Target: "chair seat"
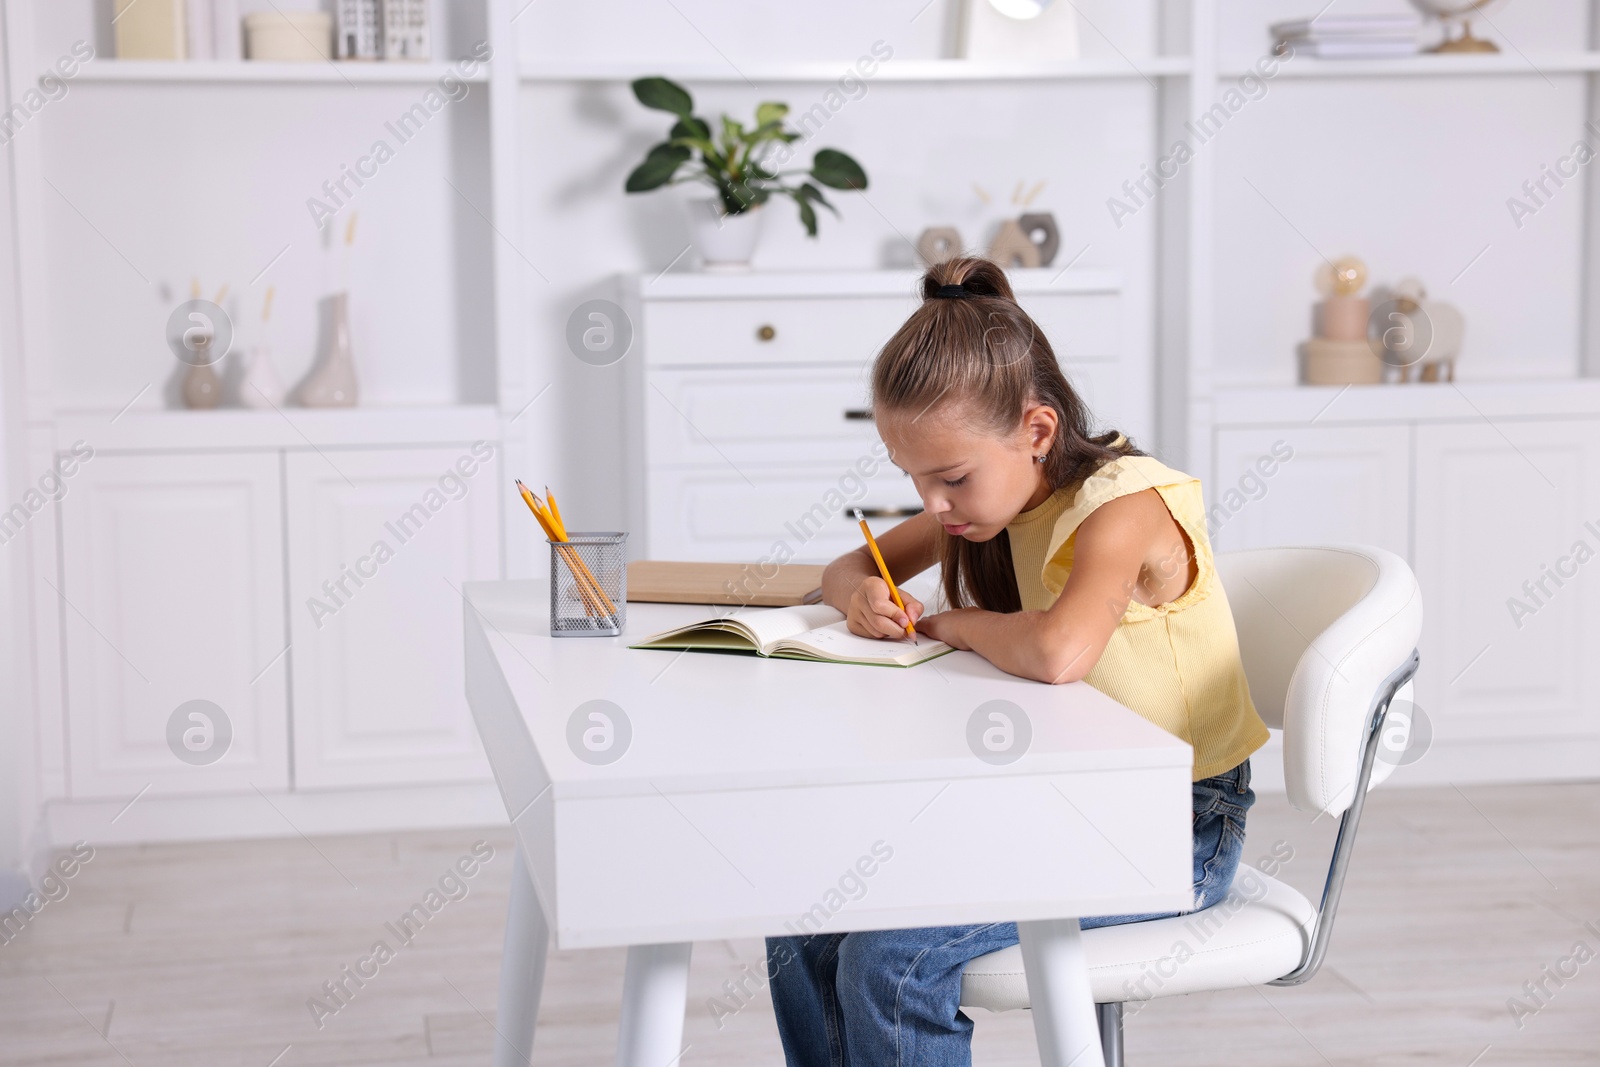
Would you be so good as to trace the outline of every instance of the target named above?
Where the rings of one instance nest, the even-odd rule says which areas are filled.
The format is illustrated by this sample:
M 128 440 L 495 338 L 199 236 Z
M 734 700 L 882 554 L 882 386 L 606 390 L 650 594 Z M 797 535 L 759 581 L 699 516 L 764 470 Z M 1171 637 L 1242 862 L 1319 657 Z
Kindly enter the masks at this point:
M 1155 997 L 1263 984 L 1291 972 L 1304 958 L 1316 922 L 1316 910 L 1298 891 L 1252 867 L 1240 865 L 1228 896 L 1209 908 L 1177 917 L 1088 929 L 1081 936 L 1096 1003 L 1140 1001 Z M 962 974 L 961 1006 L 1003 1011 L 1028 1008 L 1030 1004 L 1020 946 L 1015 945 L 971 960 Z

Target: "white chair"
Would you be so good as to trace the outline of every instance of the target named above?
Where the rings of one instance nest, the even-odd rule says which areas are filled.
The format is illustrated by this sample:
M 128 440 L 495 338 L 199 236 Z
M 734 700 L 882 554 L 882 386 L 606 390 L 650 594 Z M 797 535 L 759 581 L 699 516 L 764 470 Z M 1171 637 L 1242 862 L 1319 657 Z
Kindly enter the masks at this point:
M 1083 930 L 1082 934 L 1107 1067 L 1122 1067 L 1123 1002 L 1187 993 L 1264 984 L 1295 985 L 1315 974 L 1325 955 L 1366 792 L 1387 777 L 1395 763 L 1375 759 L 1391 700 L 1408 692 L 1417 667 L 1422 611 L 1420 591 L 1408 564 L 1388 551 L 1359 545 L 1246 550 L 1217 555 L 1216 565 L 1235 617 L 1241 652 L 1255 706 L 1268 725 L 1282 729 L 1284 771 L 1288 799 L 1299 811 L 1342 816 L 1319 907 L 1251 864 L 1249 851 L 1242 859 L 1227 900 L 1179 917 Z M 1029 1008 L 1030 1000 L 1019 945 L 971 960 L 963 972 L 961 1004 L 996 1011 Z M 1054 1021 L 1039 1018 L 1035 1030 L 1046 1032 Z

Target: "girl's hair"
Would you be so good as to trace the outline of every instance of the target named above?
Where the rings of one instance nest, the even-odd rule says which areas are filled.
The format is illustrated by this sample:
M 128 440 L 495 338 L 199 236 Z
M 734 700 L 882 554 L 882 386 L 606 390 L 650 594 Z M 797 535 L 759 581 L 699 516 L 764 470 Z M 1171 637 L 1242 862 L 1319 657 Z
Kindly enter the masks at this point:
M 922 303 L 879 352 L 872 369 L 872 399 L 875 410 L 912 411 L 919 419 L 937 406 L 959 405 L 959 414 L 984 431 L 1003 437 L 1016 433 L 1026 407 L 1043 402 L 1056 410 L 1059 427 L 1041 468 L 1053 489 L 1079 484 L 1103 464 L 1122 456 L 1145 455 L 1128 441 L 1113 445 L 1119 435 L 1115 430 L 1092 436 L 1089 411 L 1063 373 L 1044 333 L 1017 303 L 1002 268 L 985 258 L 959 257 L 931 266 L 921 280 Z M 982 543 L 942 533 L 942 586 L 951 608 L 972 605 L 1003 613 L 1022 609 L 1006 533 Z

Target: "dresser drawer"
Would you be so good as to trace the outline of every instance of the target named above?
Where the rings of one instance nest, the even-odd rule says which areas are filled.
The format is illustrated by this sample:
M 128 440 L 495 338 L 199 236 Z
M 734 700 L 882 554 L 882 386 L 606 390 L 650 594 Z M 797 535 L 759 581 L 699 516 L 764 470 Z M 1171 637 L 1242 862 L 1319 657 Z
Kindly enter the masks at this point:
M 861 477 L 857 469 L 845 464 L 771 470 L 751 474 L 752 487 L 736 470 L 649 470 L 646 494 L 647 556 L 658 559 L 749 561 L 787 557 L 799 561 L 826 562 L 864 543 L 850 509 L 860 507 L 867 512 L 875 533 L 881 533 L 922 508 L 911 480 L 881 457 L 881 451 L 871 458 L 878 466 L 872 477 Z M 858 469 L 872 470 L 871 462 Z
M 853 461 L 877 444 L 878 435 L 869 414 L 870 394 L 869 368 L 818 367 L 647 370 L 644 394 L 646 462 L 655 466 L 681 464 L 753 466 Z M 1144 429 L 1142 418 L 1126 395 L 1117 363 L 1106 360 L 1062 358 L 1065 372 L 1099 424 L 1113 426 L 1131 434 Z
M 646 301 L 643 308 L 646 363 L 653 366 L 808 363 L 861 364 L 870 360 L 920 303 L 913 294 L 900 297 L 735 299 Z M 1060 358 L 1116 358 L 1120 349 L 1120 298 L 1114 293 L 1033 293 L 1020 296 L 1019 301 L 1043 332 Z
M 872 450 L 879 438 L 867 413 L 870 385 L 865 365 L 848 369 L 831 367 L 754 369 L 648 370 L 645 391 L 647 463 L 652 464 L 810 464 L 836 460 L 846 465 Z
M 645 362 L 651 365 L 711 365 L 833 362 L 859 365 L 868 362 L 915 308 L 917 301 L 909 292 L 905 297 L 737 299 L 647 301 L 644 306 Z

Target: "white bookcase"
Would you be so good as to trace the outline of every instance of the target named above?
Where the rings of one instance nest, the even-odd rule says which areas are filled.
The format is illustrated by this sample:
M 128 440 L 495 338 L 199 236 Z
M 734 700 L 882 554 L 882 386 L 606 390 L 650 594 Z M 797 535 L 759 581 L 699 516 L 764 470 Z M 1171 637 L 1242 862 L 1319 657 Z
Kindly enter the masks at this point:
M 1508 598 L 1550 553 L 1532 531 L 1600 512 L 1591 478 L 1479 524 L 1453 493 L 1478 465 L 1541 491 L 1527 459 L 1557 475 L 1589 456 L 1600 411 L 1598 185 L 1587 168 L 1515 229 L 1503 203 L 1579 138 L 1595 112 L 1595 14 L 1586 0 L 1507 5 L 1483 31 L 1506 42 L 1500 55 L 1341 62 L 1294 59 L 1249 82 L 1274 19 L 1311 12 L 1264 0 L 1080 0 L 1083 58 L 1060 63 L 978 63 L 949 59 L 956 0 L 761 6 L 726 0 L 525 5 L 521 0 L 435 0 L 432 63 L 88 62 L 7 143 L 15 268 L 5 295 L 7 505 L 79 439 L 97 456 L 6 550 L 22 760 L 44 838 L 285 833 L 284 816 L 317 831 L 499 816 L 459 722 L 419 705 L 385 724 L 340 707 L 340 694 L 383 677 L 382 643 L 295 653 L 294 583 L 359 542 L 361 518 L 437 478 L 439 459 L 491 440 L 501 465 L 470 507 L 447 513 L 433 569 L 528 576 L 545 561 L 504 481 L 518 475 L 558 488 L 565 510 L 593 528 L 626 528 L 640 473 L 624 419 L 634 367 L 584 365 L 565 348 L 566 320 L 579 303 L 632 277 L 641 354 L 672 344 L 669 316 L 705 294 L 759 314 L 761 301 L 804 299 L 795 279 L 872 274 L 904 296 L 917 232 L 952 222 L 975 248 L 998 218 L 1018 215 L 1012 186 L 1043 181 L 1073 275 L 1113 278 L 1123 327 L 1118 356 L 1137 387 L 1113 412 L 1169 463 L 1207 478 L 1212 501 L 1281 438 L 1296 452 L 1218 534 L 1222 548 L 1333 534 L 1405 549 L 1430 601 L 1419 694 L 1438 727 L 1437 753 L 1410 770 L 1415 779 L 1577 774 L 1600 757 L 1600 679 L 1581 654 L 1600 623 L 1600 601 L 1574 586 L 1521 631 L 1495 631 Z M 865 195 L 840 195 L 814 243 L 775 205 L 752 280 L 709 280 L 693 272 L 685 221 L 671 195 L 623 197 L 621 179 L 666 125 L 632 101 L 627 81 L 651 72 L 682 80 L 705 111 L 745 114 L 764 98 L 827 111 L 815 143 L 850 150 L 873 179 Z M 223 568 L 242 589 L 211 672 L 290 653 L 247 689 L 239 762 L 159 781 L 126 815 L 111 819 L 144 784 L 150 722 L 171 697 L 147 695 L 103 639 L 137 644 L 166 617 L 118 609 L 103 569 L 133 552 L 160 568 Z M 1309 333 L 1313 266 L 1339 253 L 1363 254 L 1379 281 L 1414 273 L 1467 312 L 1461 386 L 1299 388 L 1292 347 Z M 276 286 L 271 338 L 284 380 L 297 380 L 318 347 L 318 298 L 349 286 L 363 407 L 343 412 L 168 411 L 175 365 L 161 340 L 164 316 L 198 276 L 208 297 L 226 281 L 242 345 L 256 340 L 264 287 Z M 105 6 L 90 0 L 4 0 L 6 88 L 14 103 L 78 40 L 111 54 Z M 348 254 L 313 227 L 307 207 L 431 91 L 452 96 L 338 211 L 361 216 Z M 1188 136 L 1193 158 L 1116 225 L 1107 205 Z M 836 402 L 850 382 L 801 358 L 783 372 L 797 404 Z M 658 383 L 672 397 L 712 396 L 743 369 L 695 370 L 678 361 Z M 708 460 L 688 438 L 660 443 L 686 450 L 647 483 L 658 496 Z M 351 480 L 391 486 L 374 504 L 318 468 L 318 454 L 344 451 Z M 163 528 L 211 522 L 215 534 L 192 560 L 164 541 Z M 401 641 L 460 644 L 433 616 L 418 626 L 391 619 Z M 771 486 L 815 478 L 779 451 L 765 456 Z M 878 41 L 894 52 L 870 77 L 845 81 L 847 68 Z M 199 486 L 220 477 L 238 508 L 222 516 Z M 1538 656 L 1522 651 L 1536 625 L 1560 632 Z M 172 510 L 128 503 L 159 484 Z M 1187 126 L 1208 113 L 1221 125 L 1202 141 Z M 132 507 L 125 525 L 93 516 L 113 504 Z M 459 64 L 482 41 L 493 55 L 469 71 Z M 1245 101 L 1220 121 L 1211 108 L 1226 98 Z M 324 505 L 332 526 L 297 525 Z M 1515 561 L 1478 574 L 1484 554 Z M 178 584 L 172 611 L 200 593 Z

